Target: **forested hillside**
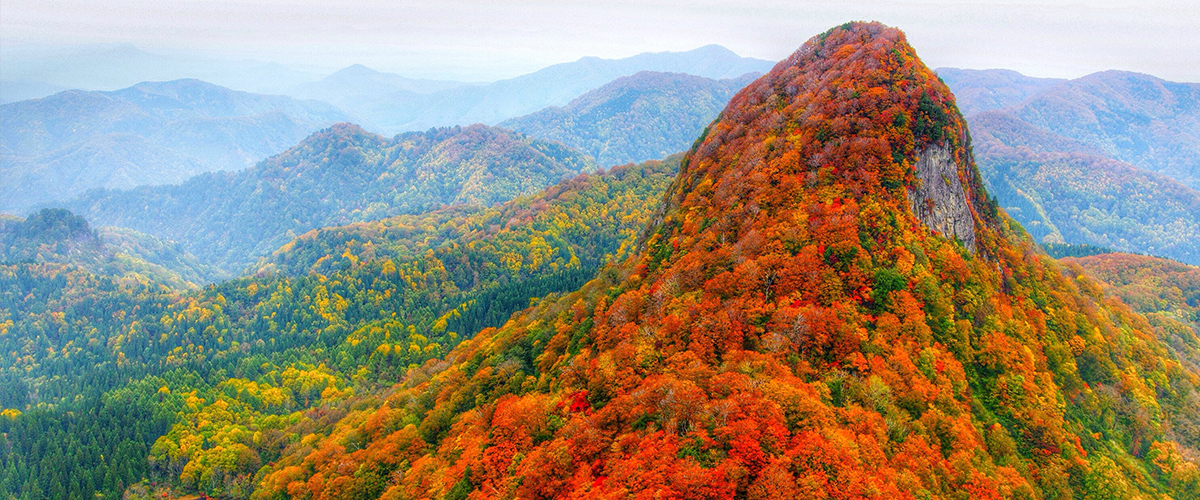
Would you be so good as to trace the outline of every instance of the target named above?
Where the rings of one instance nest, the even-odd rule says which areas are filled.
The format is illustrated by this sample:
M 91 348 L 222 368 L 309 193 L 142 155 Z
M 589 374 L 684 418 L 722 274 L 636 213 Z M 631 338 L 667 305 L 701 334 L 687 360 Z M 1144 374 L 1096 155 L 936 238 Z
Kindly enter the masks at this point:
M 63 265 L 20 263 L 0 264 L 0 363 L 4 390 L 0 392 L 0 489 L 22 498 L 89 496 L 116 498 L 131 484 L 152 479 L 180 490 L 243 499 L 258 482 L 257 469 L 276 460 L 283 449 L 316 439 L 311 430 L 340 418 L 349 404 L 360 405 L 429 360 L 440 357 L 481 328 L 498 326 L 534 298 L 579 287 L 595 274 L 596 267 L 628 252 L 676 171 L 678 159 L 574 177 L 539 193 L 490 208 L 453 207 L 430 213 L 313 232 L 274 254 L 262 277 L 230 280 L 189 295 Z
M 1098 147 L 1108 155 L 1146 170 L 1170 177 L 1194 189 L 1200 190 L 1200 84 L 1168 82 L 1148 75 L 1117 71 L 1104 71 L 1066 82 L 1048 89 L 1012 110 L 1018 117 L 1032 124 L 1068 138 Z
M 1195 264 L 1200 262 L 1200 193 L 1166 176 L 1155 174 L 1107 157 L 1093 147 L 1037 128 L 1004 112 L 989 112 L 973 116 L 972 121 L 980 171 L 993 192 L 1011 215 L 1022 223 L 1036 241 L 1047 243 L 1083 243 L 1121 250 L 1148 253 Z
M 268 156 L 281 152 L 316 130 L 350 118 L 329 104 L 235 91 L 196 80 L 181 80 L 166 82 L 144 82 L 125 89 L 108 92 L 65 91 L 45 98 L 5 104 L 0 108 L 0 128 L 4 129 L 0 171 L 0 210 L 21 213 L 36 205 L 69 198 L 93 188 L 126 189 L 141 185 L 178 183 L 203 172 L 243 169 Z
M 1070 269 L 1076 266 L 1084 273 L 1100 281 L 1109 295 L 1119 299 L 1134 310 L 1143 314 L 1180 358 L 1187 361 L 1191 370 L 1200 372 L 1200 268 L 1165 259 L 1135 254 L 1109 253 L 1063 260 Z
M 313 440 L 288 447 L 260 475 L 255 498 L 540 498 L 653 496 L 683 498 L 1188 498 L 1200 490 L 1194 455 L 1200 442 L 1197 374 L 1180 364 L 1144 317 L 1106 299 L 1097 282 L 1063 273 L 989 198 L 972 161 L 966 126 L 949 91 L 920 61 L 900 31 L 877 24 L 849 23 L 818 36 L 736 97 L 683 161 L 679 175 L 631 259 L 607 268 L 578 291 L 542 300 L 498 329 L 487 329 L 377 399 L 350 406 L 335 424 L 316 428 Z
M 564 146 L 481 125 L 404 134 L 388 139 L 345 123 L 315 133 L 295 147 L 241 172 L 203 174 L 179 185 L 140 187 L 129 191 L 103 190 L 91 192 L 64 205 L 96 223 L 130 228 L 179 243 L 206 263 L 236 275 L 252 263 L 298 235 L 316 228 L 426 211 L 445 205 L 464 204 L 487 206 L 539 190 L 562 179 L 595 169 L 593 160 Z
M 500 122 L 499 126 L 548 140 L 558 141 L 591 155 L 602 165 L 613 165 L 657 159 L 686 150 L 725 105 L 731 96 L 760 74 L 752 73 L 736 79 L 716 80 L 679 73 L 640 72 L 634 75 L 620 78 L 573 100 L 564 107 L 551 107 L 533 114 Z
M 1107 156 L 1154 142 L 1094 141 L 1031 122 L 1020 110 L 1065 86 L 1006 73 L 959 76 L 980 88 L 999 80 L 1012 92 L 971 94 L 987 110 L 972 117 L 973 137 L 948 85 L 924 65 L 901 31 L 876 23 L 851 22 L 815 36 L 764 76 L 749 83 L 656 73 L 635 74 L 521 123 L 608 158 L 665 151 L 693 126 L 686 154 L 603 170 L 581 151 L 505 129 L 476 125 L 381 137 L 349 124 L 334 125 L 245 171 L 203 174 L 179 185 L 91 191 L 60 208 L 0 220 L 0 498 L 363 499 L 612 498 L 1200 499 L 1200 270 L 1156 257 L 1105 252 L 1131 246 L 1192 259 L 1200 202 L 1192 188 Z M 541 83 L 620 66 L 586 59 L 510 85 Z M 1164 83 L 1141 87 L 1124 77 L 1111 86 L 1161 104 L 1184 91 Z M 525 98 L 494 85 L 479 99 L 491 114 Z M 1086 101 L 1105 130 L 1117 130 L 1118 107 Z M 734 95 L 719 113 L 705 108 L 722 87 Z M 1012 216 L 1039 222 L 1025 229 L 1001 207 L 1020 199 Z
M 1188 149 L 1198 135 L 1193 103 L 1196 85 L 1174 83 L 1131 73 L 1105 72 L 1070 81 L 1030 78 L 1010 71 L 939 70 L 966 109 L 986 110 L 969 116 L 981 173 L 1000 204 L 1042 244 L 1086 244 L 1130 252 L 1148 253 L 1196 264 L 1200 262 L 1200 191 L 1187 185 Z
M 617 249 L 619 256 L 628 250 L 621 248 L 621 242 L 632 241 L 642 222 L 638 215 L 648 209 L 637 204 L 654 204 L 676 172 L 679 159 L 677 155 L 662 161 L 650 161 L 637 166 L 618 166 L 602 175 L 578 177 L 547 188 L 544 192 L 490 208 L 454 207 L 423 214 L 399 216 L 370 222 L 313 230 L 293 240 L 259 262 L 257 274 L 263 275 L 279 274 L 301 276 L 310 273 L 326 274 L 351 269 L 371 261 L 419 259 L 431 251 L 443 251 L 447 248 L 463 247 L 473 254 L 470 261 L 506 263 L 486 272 L 498 272 L 505 268 L 541 268 L 568 254 L 579 261 L 584 268 L 594 269 L 602 263 L 598 259 Z M 563 246 L 568 241 L 580 250 L 568 250 Z M 486 237 L 490 243 L 484 246 L 474 242 Z M 536 251 L 527 247 L 532 244 L 539 247 Z M 568 265 L 571 259 L 555 264 Z
M 77 266 L 95 274 L 136 281 L 151 282 L 181 290 L 191 288 L 224 276 L 219 271 L 204 265 L 177 245 L 132 230 L 106 227 L 95 229 L 83 218 L 63 209 L 44 209 L 24 219 L 10 216 L 0 216 L 0 264 L 64 264 L 68 268 Z

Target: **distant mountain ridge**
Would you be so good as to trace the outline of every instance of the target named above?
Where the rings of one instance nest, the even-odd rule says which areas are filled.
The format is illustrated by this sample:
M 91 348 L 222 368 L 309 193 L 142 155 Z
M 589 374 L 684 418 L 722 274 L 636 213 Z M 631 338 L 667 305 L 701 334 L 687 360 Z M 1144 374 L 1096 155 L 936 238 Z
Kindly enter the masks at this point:
M 49 96 L 68 89 L 60 86 L 38 81 L 18 80 L 4 80 L 0 82 L 0 105 L 15 102 Z
M 374 121 L 387 118 L 372 114 L 381 100 L 407 100 L 418 99 L 418 95 L 432 93 L 469 85 L 481 85 L 454 81 L 409 78 L 396 74 L 377 71 L 360 64 L 355 64 L 338 71 L 318 81 L 302 83 L 286 90 L 285 94 L 302 99 L 314 99 L 329 103 L 344 109 L 353 109 L 360 115 L 372 117 L 362 119 L 361 125 L 370 129 L 382 130 Z
M 1195 189 L 1200 189 L 1200 83 L 1169 82 L 1150 75 L 1114 70 L 1098 72 L 1072 80 L 1033 78 L 1008 70 L 968 70 L 941 67 L 937 72 L 955 92 L 968 117 L 981 112 L 1006 108 L 1016 117 L 1036 127 L 1092 147 L 1099 153 L 1144 169 L 1171 177 Z
M 300 83 L 318 78 L 318 74 L 303 70 L 298 70 L 276 63 L 247 60 L 219 60 L 193 54 L 164 54 L 149 52 L 128 43 L 63 46 L 13 45 L 0 48 L 0 72 L 5 82 L 17 81 L 36 82 L 48 89 L 116 90 L 147 81 L 168 81 L 193 78 L 244 91 L 260 93 L 277 93 Z M 9 99 L 9 88 L 4 88 L 2 96 L 7 103 L 18 99 Z M 52 91 L 28 96 L 34 98 L 49 96 Z
M 631 76 L 622 77 L 577 98 L 564 107 L 550 107 L 535 113 L 501 122 L 500 126 L 545 139 L 558 141 L 592 155 L 603 167 L 660 158 L 686 150 L 700 133 L 721 111 L 735 93 L 759 75 L 756 71 L 734 79 L 716 80 L 687 74 L 644 71 Z
M 10 216 L 0 216 L 0 266 L 25 264 L 74 267 L 116 279 L 132 280 L 168 286 L 177 290 L 193 289 L 216 278 L 227 277 L 215 269 L 204 265 L 177 245 L 132 230 L 108 227 L 92 228 L 84 218 L 62 209 L 44 209 L 24 219 Z
M 979 169 L 1003 207 L 1042 243 L 1080 243 L 1161 256 L 1200 265 L 1200 191 L 1188 181 L 1200 173 L 1200 113 L 1198 85 L 1167 82 L 1148 75 L 1113 71 L 1101 72 L 1073 80 L 1040 79 L 1005 70 L 962 70 L 943 68 L 937 72 L 954 90 L 961 107 L 977 111 L 967 118 L 973 132 Z
M 407 133 L 388 139 L 351 124 L 340 124 L 317 132 L 289 150 L 242 171 L 206 173 L 178 185 L 146 186 L 127 191 L 95 190 L 63 205 L 98 223 L 126 227 L 180 243 L 200 259 L 235 274 L 299 234 L 317 228 L 424 211 L 450 204 L 489 205 L 536 191 L 563 178 L 596 169 L 592 159 L 559 144 L 532 139 L 516 133 L 481 125 Z
M 0 210 L 19 212 L 41 203 L 68 198 L 91 188 L 131 188 L 135 186 L 180 182 L 202 172 L 242 169 L 265 157 L 280 152 L 316 130 L 350 118 L 335 107 L 324 103 L 240 92 L 196 80 L 180 80 L 168 82 L 144 82 L 128 88 L 109 92 L 67 91 L 45 98 L 0 105 L 0 127 L 4 132 L 0 145 Z
M 482 85 L 456 81 L 410 78 L 393 73 L 381 72 L 360 64 L 354 64 L 338 71 L 318 81 L 303 83 L 290 89 L 285 93 L 295 97 L 322 100 L 338 105 L 338 101 L 348 97 L 377 95 L 400 91 L 422 94 L 435 92 L 465 85 Z
M 742 57 L 718 45 L 709 45 L 691 51 L 646 53 L 620 59 L 585 57 L 573 62 L 553 65 L 529 74 L 484 85 L 470 84 L 424 93 L 437 85 L 406 79 L 408 87 L 396 86 L 397 79 L 359 70 L 356 83 L 345 77 L 340 80 L 344 86 L 372 90 L 352 96 L 340 96 L 338 88 L 327 88 L 321 93 L 318 86 L 305 86 L 294 95 L 334 100 L 344 109 L 361 116 L 384 133 L 423 130 L 433 127 L 480 123 L 493 125 L 507 119 L 538 111 L 549 106 L 561 106 L 584 93 L 622 77 L 645 71 L 684 73 L 714 79 L 736 78 L 748 73 L 768 71 L 774 62 Z M 368 82 L 388 78 L 394 83 L 371 88 Z
M 1007 210 L 1037 241 L 1055 243 L 1083 243 L 1167 257 L 1193 264 L 1200 263 L 1200 193 L 1168 177 L 1143 170 L 1106 156 L 1077 151 L 1034 150 L 1026 146 L 1012 147 L 1001 141 L 989 126 L 995 124 L 990 111 L 973 117 L 976 158 L 980 170 L 991 189 Z
M 1200 189 L 1200 84 L 1170 82 L 1148 75 L 1118 71 L 1104 71 L 1066 82 L 1050 88 L 1014 109 L 1016 115 L 1027 122 L 1066 137 L 1099 147 L 1105 154 L 1147 170 L 1171 177 L 1195 189 Z
M 953 89 L 962 114 L 969 116 L 979 112 L 993 110 L 1018 105 L 1040 92 L 1066 81 L 1066 79 L 1029 77 L 1015 71 L 1003 69 L 972 70 L 953 68 L 938 68 L 935 73 Z

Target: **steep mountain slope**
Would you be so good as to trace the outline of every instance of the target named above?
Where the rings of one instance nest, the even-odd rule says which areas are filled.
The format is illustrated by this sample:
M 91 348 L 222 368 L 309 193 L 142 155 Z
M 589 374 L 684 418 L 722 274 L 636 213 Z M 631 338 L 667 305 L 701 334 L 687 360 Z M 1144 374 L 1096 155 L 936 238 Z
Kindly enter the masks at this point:
M 544 299 L 500 328 L 485 330 L 446 357 L 414 373 L 382 402 L 349 407 L 340 422 L 301 444 L 288 447 L 262 478 L 256 498 L 617 498 L 1055 498 L 1187 495 L 1197 490 L 1196 466 L 1186 459 L 1200 443 L 1197 374 L 1182 367 L 1139 314 L 1103 302 L 1098 287 L 1084 279 L 1070 279 L 990 203 L 972 161 L 966 127 L 947 88 L 919 60 L 900 32 L 877 24 L 849 23 L 818 36 L 738 95 L 688 154 L 658 216 L 644 234 L 638 255 L 606 270 L 578 292 Z
M 1047 90 L 1014 109 L 1013 114 L 1033 125 L 1101 149 L 1107 155 L 1150 171 L 1170 177 L 1200 191 L 1200 84 L 1168 82 L 1148 75 L 1115 71 L 1106 71 L 1063 83 Z
M 357 104 L 346 109 L 365 118 L 386 133 L 427 129 L 431 127 L 480 123 L 492 125 L 504 120 L 534 112 L 550 106 L 561 106 L 588 91 L 599 87 L 619 77 L 632 75 L 641 71 L 676 72 L 717 79 L 736 78 L 747 73 L 767 71 L 773 64 L 767 61 L 741 57 L 723 47 L 711 45 L 685 52 L 647 53 L 621 59 L 606 59 L 586 57 L 574 62 L 554 65 L 533 73 L 484 85 L 468 85 L 426 94 L 404 90 L 361 97 Z
M 598 265 L 628 253 L 676 171 L 678 158 L 568 179 L 537 194 L 485 209 L 462 207 L 312 232 L 272 256 L 271 276 L 227 281 L 187 295 L 63 266 L 21 263 L 0 266 L 0 367 L 0 419 L 0 493 L 34 498 L 103 495 L 118 499 L 127 486 L 144 479 L 226 498 L 244 498 L 252 490 L 258 466 L 275 460 L 282 448 L 308 432 L 291 426 L 312 427 L 337 417 L 346 398 L 395 383 L 408 371 L 449 351 L 469 332 L 501 324 L 533 298 L 576 288 L 595 274 Z
M 557 144 L 535 140 L 505 130 L 479 126 L 403 134 L 390 139 L 369 133 L 354 125 L 340 124 L 312 135 L 300 144 L 249 169 L 234 173 L 225 172 L 204 174 L 177 185 L 142 187 L 127 191 L 98 190 L 63 205 L 98 223 L 130 228 L 173 241 L 177 241 L 203 261 L 235 274 L 297 235 L 318 227 L 384 218 L 392 215 L 421 212 L 449 204 L 489 205 L 534 192 L 561 179 L 596 168 L 590 158 Z
M 178 246 L 132 230 L 106 227 L 93 230 L 85 219 L 62 209 L 44 209 L 24 219 L 10 216 L 0 216 L 0 263 L 13 266 L 19 263 L 42 264 L 63 264 L 49 268 L 78 267 L 90 273 L 120 279 L 154 283 L 180 290 L 194 289 L 203 284 L 225 276 L 217 270 L 199 263 L 197 259 Z
M 980 171 L 998 200 L 1014 218 L 1021 222 L 1035 240 L 1046 243 L 1083 243 L 1121 250 L 1154 254 L 1200 265 L 1200 193 L 1174 180 L 1107 157 L 1098 148 L 1062 137 L 1031 125 L 1007 112 L 993 111 L 975 115 L 971 121 Z
M 1179 358 L 1187 361 L 1192 372 L 1200 370 L 1200 267 L 1187 265 L 1170 260 L 1141 255 L 1118 253 L 1109 253 L 1077 258 L 1068 258 L 1062 260 L 1078 274 L 1084 273 L 1100 281 L 1109 295 L 1117 297 L 1131 308 L 1145 315 L 1148 321 L 1158 329 L 1160 337 L 1166 340 Z
M 551 107 L 535 113 L 501 122 L 498 126 L 518 131 L 535 137 L 558 141 L 592 155 L 602 165 L 614 165 L 660 158 L 686 150 L 703 130 L 717 115 L 734 93 L 758 76 L 754 73 L 732 80 L 716 80 L 679 73 L 641 72 L 632 76 L 620 78 L 573 100 L 566 107 Z
M 1063 259 L 1067 263 L 1077 264 L 1089 274 L 1110 285 L 1115 286 L 1123 301 L 1140 311 L 1147 312 L 1178 310 L 1181 318 L 1191 321 L 1200 321 L 1200 292 L 1200 268 L 1165 259 L 1142 255 L 1118 253 L 1109 253 L 1085 257 Z
M 977 70 L 950 68 L 937 68 L 936 73 L 955 94 L 958 106 L 961 112 L 969 117 L 980 112 L 1005 108 L 1019 105 L 1028 99 L 1050 88 L 1065 82 L 1066 79 L 1030 77 L 1014 71 L 1001 69 Z
M 0 107 L 0 127 L 4 130 L 0 160 L 0 210 L 18 212 L 38 204 L 69 198 L 92 188 L 128 189 L 138 185 L 176 183 L 200 173 L 221 170 L 239 170 L 286 148 L 318 129 L 348 118 L 329 104 L 238 92 L 192 79 L 167 82 L 147 82 L 113 92 L 68 91 L 41 99 L 6 104 Z

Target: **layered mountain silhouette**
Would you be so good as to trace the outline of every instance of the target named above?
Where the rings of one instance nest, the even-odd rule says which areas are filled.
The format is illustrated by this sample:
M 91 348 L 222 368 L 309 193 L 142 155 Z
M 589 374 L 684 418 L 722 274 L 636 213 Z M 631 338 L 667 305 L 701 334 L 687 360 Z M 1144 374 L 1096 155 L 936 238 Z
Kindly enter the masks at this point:
M 62 204 L 98 224 L 125 227 L 180 243 L 198 258 L 235 274 L 262 256 L 310 229 L 430 210 L 443 205 L 462 204 L 486 206 L 534 192 L 561 179 L 595 169 L 593 160 L 560 144 L 531 139 L 513 132 L 479 125 L 402 134 L 390 139 L 364 131 L 355 125 L 340 124 L 314 134 L 297 145 L 244 171 L 207 173 L 177 185 L 145 186 L 129 190 L 96 190 Z
M 1148 75 L 1117 71 L 1106 71 L 1063 83 L 1047 90 L 1014 109 L 1013 113 L 1022 120 L 1065 137 L 1097 147 L 1108 155 L 1141 168 L 1173 178 L 1194 189 L 1200 189 L 1200 84 L 1168 82 Z
M 356 64 L 338 71 L 318 81 L 304 83 L 286 90 L 287 95 L 302 99 L 312 99 L 330 103 L 342 109 L 355 110 L 365 121 L 360 124 L 369 128 L 379 128 L 374 125 L 374 120 L 382 120 L 386 122 L 391 117 L 375 115 L 376 111 L 387 112 L 380 110 L 381 102 L 389 100 L 403 102 L 419 99 L 418 95 L 425 95 L 470 84 L 460 82 L 424 79 L 414 79 L 391 73 L 380 72 L 359 64 Z
M 1195 156 L 1197 109 L 1194 104 L 1197 86 L 1163 81 L 1150 76 L 1121 72 L 1102 72 L 1071 81 L 1031 78 L 1009 71 L 939 69 L 939 74 L 954 88 L 964 109 L 982 110 L 968 117 L 975 134 L 980 169 L 1000 202 L 1040 243 L 1081 243 L 1169 257 L 1191 263 L 1200 263 L 1195 249 L 1200 248 L 1200 191 L 1188 184 L 1196 169 Z
M 1190 263 L 1200 263 L 1200 193 L 1169 177 L 1144 170 L 1107 156 L 1097 147 L 1063 137 L 1033 126 L 1005 111 L 990 111 L 971 117 L 980 169 L 992 190 L 1011 215 L 1038 241 L 1045 243 L 1084 243 L 1122 250 L 1163 256 Z
M 430 92 L 446 82 L 425 82 L 405 80 L 353 67 L 330 77 L 324 82 L 296 90 L 298 95 L 328 100 L 361 117 L 384 133 L 392 133 L 446 126 L 480 123 L 494 125 L 504 120 L 538 111 L 549 106 L 562 106 L 580 95 L 621 77 L 644 71 L 675 72 L 716 79 L 730 79 L 754 72 L 763 72 L 771 68 L 772 62 L 742 57 L 720 46 L 711 45 L 684 52 L 647 53 L 620 59 L 586 57 L 574 62 L 553 65 L 530 74 L 482 85 L 466 85 Z M 348 95 L 345 89 L 363 89 Z
M 239 92 L 195 80 L 179 80 L 167 82 L 149 82 L 110 92 L 67 91 L 40 99 L 6 104 L 0 107 L 0 126 L 4 131 L 0 152 L 0 210 L 20 213 L 39 203 L 68 198 L 97 187 L 125 189 L 140 185 L 177 183 L 203 172 L 241 169 L 293 145 L 316 130 L 349 118 L 340 111 L 325 103 Z
M 939 68 L 935 71 L 954 92 L 961 112 L 968 117 L 977 113 L 1019 105 L 1039 93 L 1066 81 L 1066 79 L 1029 77 L 1015 71 L 999 69 L 983 70 L 969 70 L 954 68 Z
M 439 361 L 414 371 L 385 398 L 359 406 L 303 444 L 289 446 L 257 476 L 256 495 L 324 498 L 542 498 L 651 496 L 677 498 L 1047 497 L 1066 498 L 1185 495 L 1198 485 L 1191 457 L 1200 443 L 1200 407 L 1196 378 L 1158 337 L 1144 317 L 1106 298 L 1099 285 L 1051 260 L 989 199 L 973 161 L 967 127 L 949 90 L 919 59 L 900 31 L 875 23 L 849 23 L 819 35 L 737 95 L 694 145 L 632 257 L 605 269 L 576 292 L 545 297 L 498 329 L 486 329 Z
M 148 52 L 128 43 L 92 44 L 72 46 L 62 46 L 14 43 L 0 49 L 0 98 L 6 103 L 25 99 L 46 97 L 66 89 L 97 90 L 115 90 L 150 81 L 170 81 L 182 79 L 198 79 L 218 85 L 248 92 L 276 94 L 302 83 L 319 78 L 318 74 L 293 69 L 279 64 L 248 60 L 217 60 L 194 54 L 181 53 L 167 54 Z M 9 94 L 12 90 L 25 92 Z
M 504 121 L 497 125 L 544 139 L 558 141 L 592 155 L 602 165 L 608 166 L 660 158 L 686 150 L 735 93 L 759 75 L 752 73 L 736 79 L 717 80 L 679 73 L 640 72 L 634 75 L 620 78 L 575 99 L 563 107 L 551 107 L 529 115 Z

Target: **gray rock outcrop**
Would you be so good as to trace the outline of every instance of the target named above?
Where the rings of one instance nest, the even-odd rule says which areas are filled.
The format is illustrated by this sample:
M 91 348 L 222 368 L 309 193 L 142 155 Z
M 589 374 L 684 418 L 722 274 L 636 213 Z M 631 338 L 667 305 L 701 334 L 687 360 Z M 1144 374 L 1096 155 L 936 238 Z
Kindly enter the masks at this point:
M 932 145 L 920 153 L 916 166 L 918 182 L 916 186 L 907 191 L 913 213 L 929 228 L 949 238 L 956 237 L 971 251 L 975 252 L 975 222 L 949 145 Z

